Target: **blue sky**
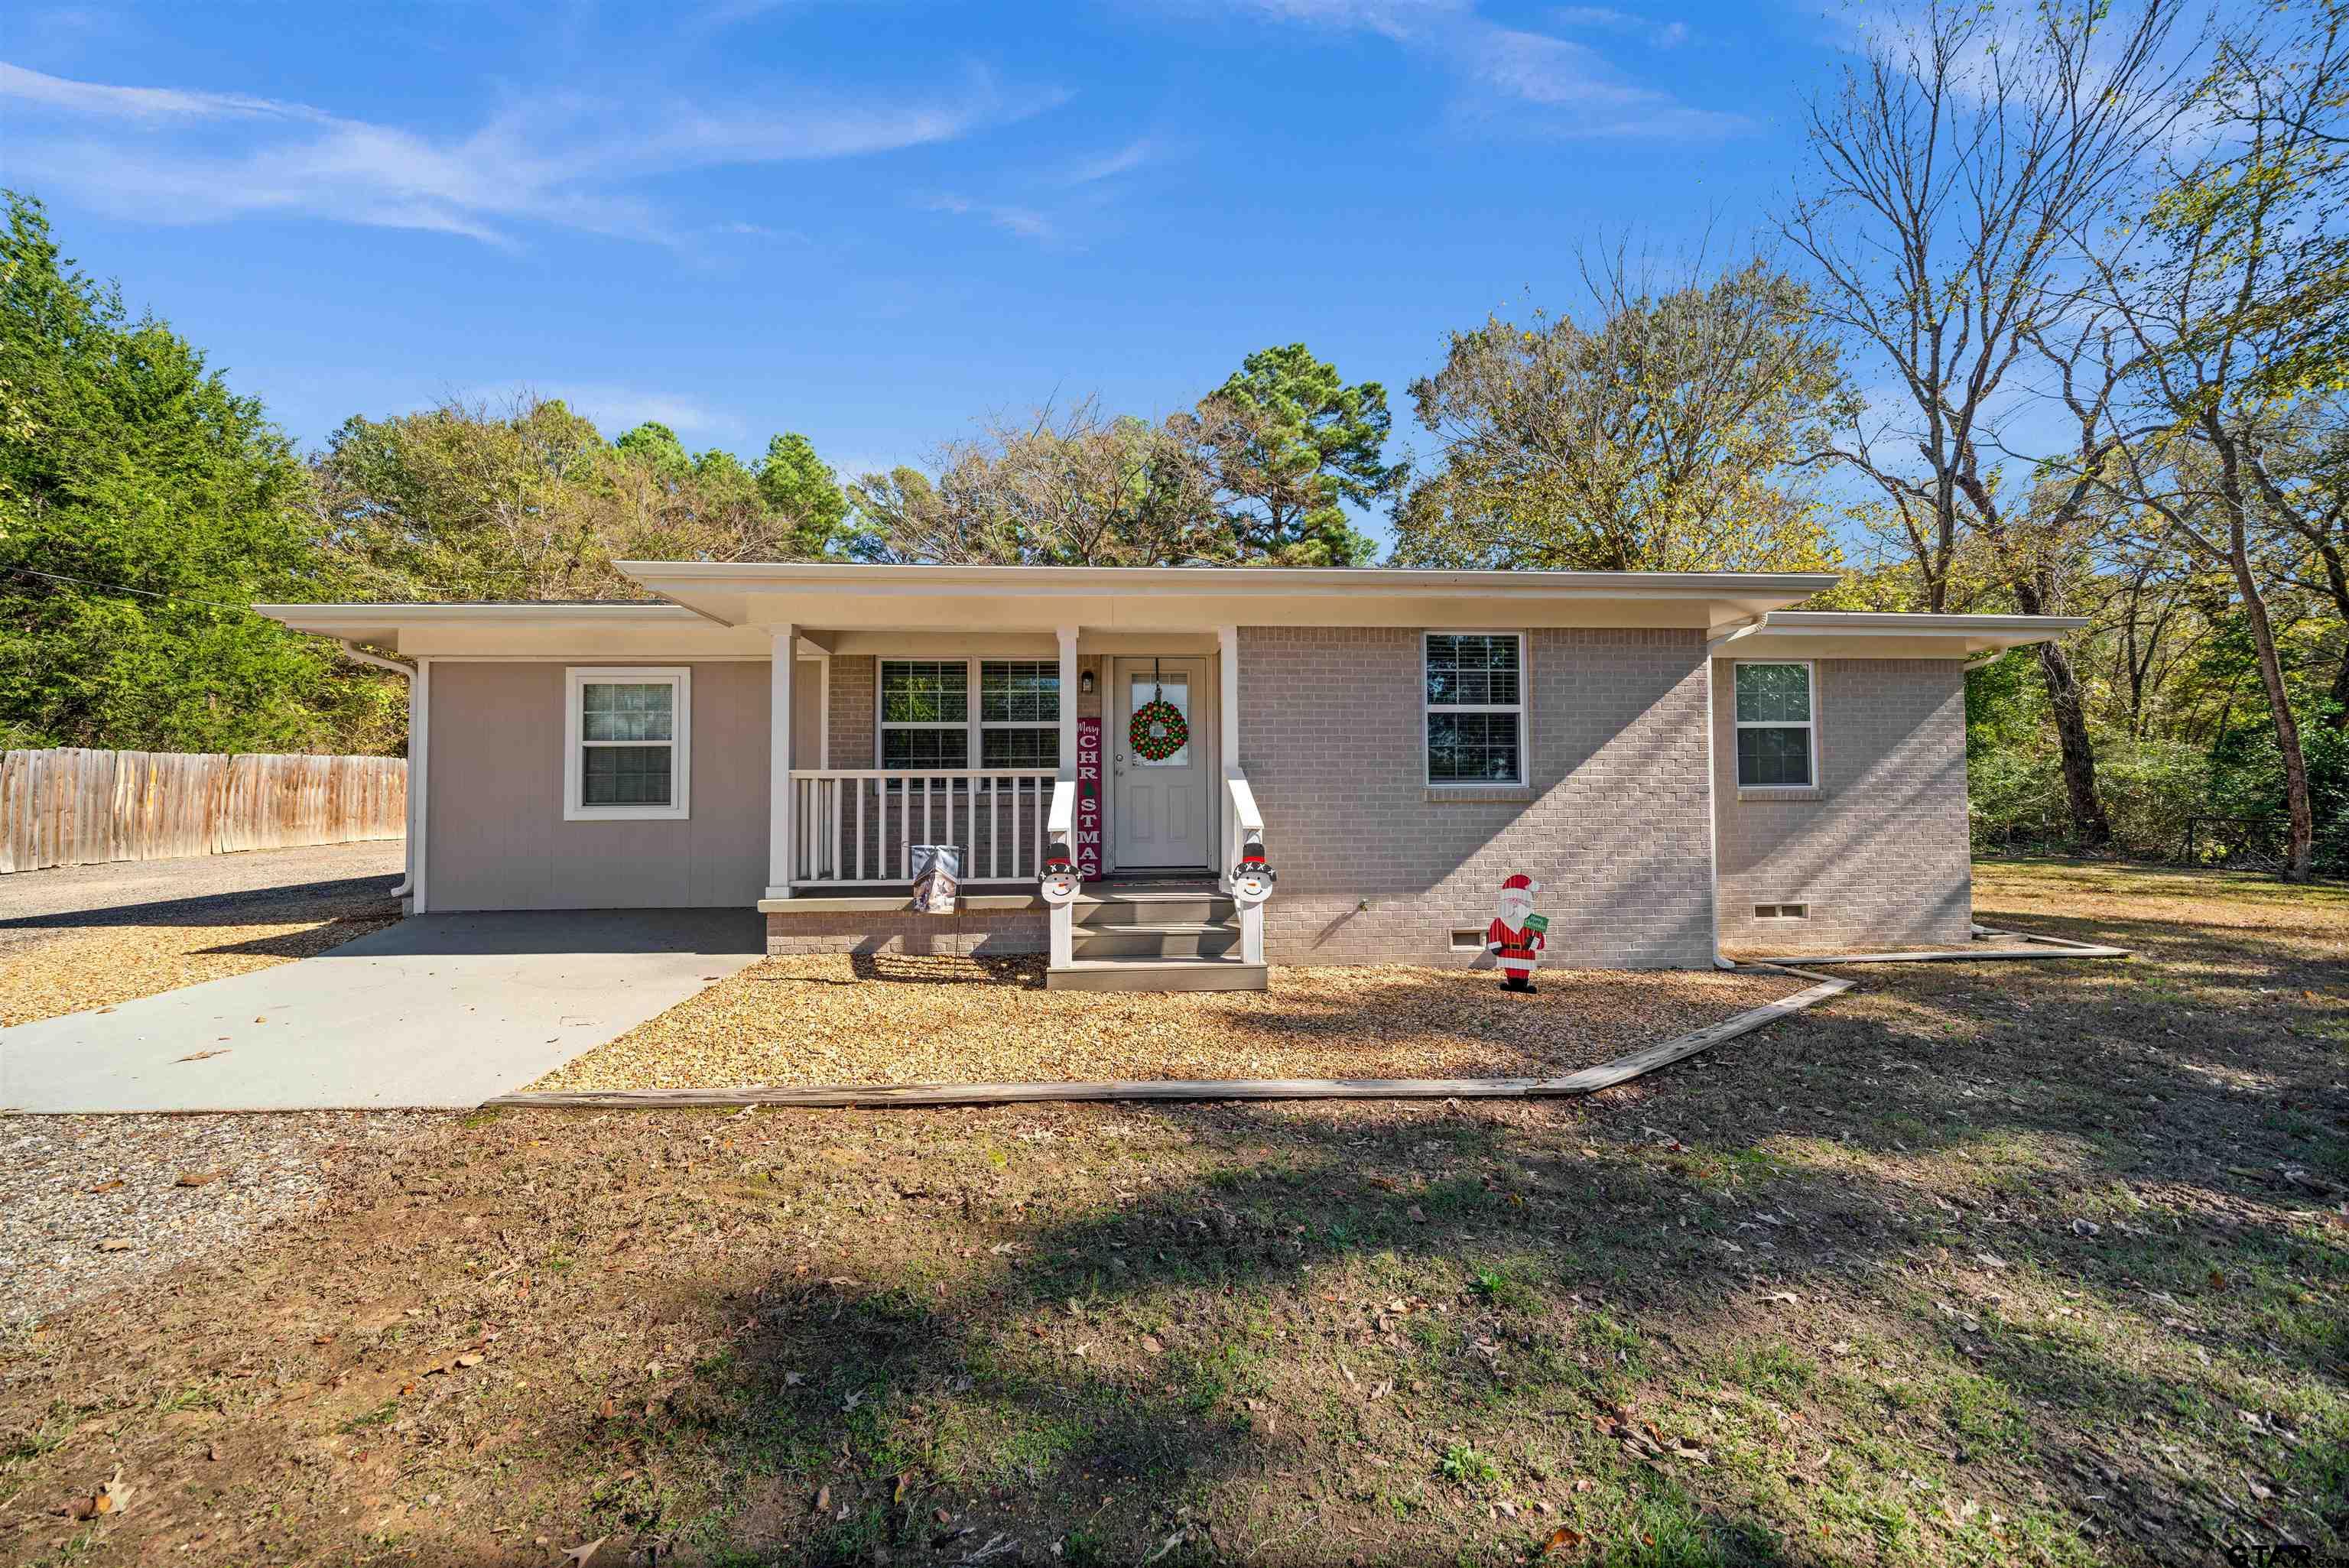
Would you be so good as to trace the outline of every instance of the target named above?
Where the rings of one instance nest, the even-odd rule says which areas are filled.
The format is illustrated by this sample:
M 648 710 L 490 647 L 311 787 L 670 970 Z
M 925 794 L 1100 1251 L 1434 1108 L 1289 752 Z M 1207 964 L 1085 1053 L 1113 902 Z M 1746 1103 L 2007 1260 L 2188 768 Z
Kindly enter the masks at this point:
M 1723 254 L 1762 227 L 1796 167 L 1804 97 L 1829 85 L 1854 13 L 1828 5 L 1543 5 L 1364 0 L 1133 0 L 1059 7 L 715 3 L 532 8 L 469 4 L 26 7 L 0 39 L 0 181 L 43 197 L 70 254 L 192 338 L 307 446 L 347 418 L 527 387 L 566 397 L 613 433 L 648 417 L 674 425 L 688 445 L 759 452 L 773 430 L 802 429 L 844 471 L 915 459 L 985 412 L 1099 393 L 1106 407 L 1155 416 L 1195 399 L 1257 346 L 1302 339 L 1351 378 L 1383 381 L 1408 442 L 1406 382 L 1439 363 L 1444 332 L 1533 304 L 1574 308 L 1576 248 L 1620 238 L 1670 259 L 1705 237 Z

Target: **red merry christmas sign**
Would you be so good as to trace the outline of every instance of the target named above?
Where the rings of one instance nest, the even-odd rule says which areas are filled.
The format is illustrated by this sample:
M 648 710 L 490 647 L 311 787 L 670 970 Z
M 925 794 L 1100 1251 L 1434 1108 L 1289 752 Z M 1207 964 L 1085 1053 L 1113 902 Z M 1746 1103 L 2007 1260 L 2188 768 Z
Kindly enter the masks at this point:
M 1102 720 L 1096 717 L 1077 719 L 1077 779 L 1076 830 L 1073 859 L 1081 880 L 1098 879 L 1102 872 Z

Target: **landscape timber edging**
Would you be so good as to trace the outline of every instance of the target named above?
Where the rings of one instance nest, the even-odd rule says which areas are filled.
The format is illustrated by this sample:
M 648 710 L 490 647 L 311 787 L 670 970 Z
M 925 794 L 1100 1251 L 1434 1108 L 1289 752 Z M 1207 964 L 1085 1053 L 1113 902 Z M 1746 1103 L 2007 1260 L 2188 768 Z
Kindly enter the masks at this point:
M 1979 927 L 1984 936 L 2013 937 L 2040 946 L 1962 952 L 1814 955 L 1745 960 L 1733 966 L 1738 970 L 1770 969 L 1815 982 L 1809 987 L 1775 1001 L 1564 1077 L 1437 1079 L 1222 1079 L 884 1085 L 751 1086 L 667 1089 L 518 1091 L 491 1098 L 481 1109 L 648 1109 L 773 1107 L 812 1109 L 869 1109 L 1070 1102 L 1172 1102 L 1352 1099 L 1547 1099 L 1578 1097 L 1625 1083 L 1855 988 L 1857 982 L 1817 974 L 1800 965 L 2025 958 L 2130 956 L 2130 950 Z

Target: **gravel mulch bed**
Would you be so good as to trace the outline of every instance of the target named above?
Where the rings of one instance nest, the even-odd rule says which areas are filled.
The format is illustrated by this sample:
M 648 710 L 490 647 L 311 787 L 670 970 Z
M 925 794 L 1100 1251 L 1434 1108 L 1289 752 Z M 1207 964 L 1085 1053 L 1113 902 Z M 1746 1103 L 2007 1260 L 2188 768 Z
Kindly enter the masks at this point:
M 223 1252 L 325 1197 L 337 1152 L 407 1134 L 447 1118 L 420 1112 L 308 1112 L 282 1114 L 13 1117 L 0 1119 L 0 1323 L 38 1318 L 117 1288 L 155 1277 L 181 1264 Z
M 686 1088 L 749 1084 L 886 1083 L 1185 1078 L 1532 1076 L 1572 1071 L 1785 996 L 1806 983 L 1785 975 L 1703 972 L 1557 970 L 1543 973 L 1534 996 L 1506 995 L 1492 973 L 1404 967 L 1274 967 L 1268 992 L 1182 994 L 1046 992 L 1042 959 L 878 955 L 771 958 L 715 985 L 529 1086 L 535 1090 Z

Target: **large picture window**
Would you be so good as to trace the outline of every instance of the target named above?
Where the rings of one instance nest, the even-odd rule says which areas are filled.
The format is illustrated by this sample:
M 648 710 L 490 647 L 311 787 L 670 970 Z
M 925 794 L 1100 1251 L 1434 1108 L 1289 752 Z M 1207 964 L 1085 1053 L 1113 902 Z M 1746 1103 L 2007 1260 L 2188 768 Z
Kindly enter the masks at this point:
M 1526 783 L 1523 638 L 1516 633 L 1447 632 L 1423 634 L 1423 668 L 1427 781 L 1433 786 L 1519 785 Z
M 880 768 L 912 772 L 971 769 L 1056 770 L 1059 765 L 1060 676 L 1057 661 L 1006 660 L 888 661 L 880 665 Z
M 564 817 L 574 820 L 684 819 L 689 815 L 689 669 L 672 667 L 571 667 L 566 674 Z
M 1816 724 L 1813 693 L 1813 667 L 1808 662 L 1738 662 L 1733 673 L 1738 786 L 1743 789 L 1809 788 L 1815 785 Z

